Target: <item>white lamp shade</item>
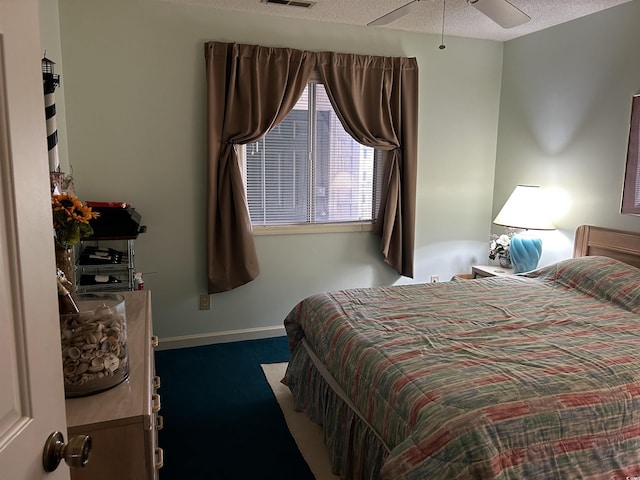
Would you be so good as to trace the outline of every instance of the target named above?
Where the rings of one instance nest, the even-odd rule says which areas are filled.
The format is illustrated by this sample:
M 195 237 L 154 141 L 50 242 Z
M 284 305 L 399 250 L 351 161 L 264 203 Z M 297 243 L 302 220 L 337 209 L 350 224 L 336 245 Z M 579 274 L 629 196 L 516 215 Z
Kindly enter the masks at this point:
M 554 230 L 555 227 L 548 214 L 547 203 L 539 186 L 522 185 L 518 185 L 514 190 L 503 207 L 494 220 L 494 224 L 513 228 L 539 230 Z

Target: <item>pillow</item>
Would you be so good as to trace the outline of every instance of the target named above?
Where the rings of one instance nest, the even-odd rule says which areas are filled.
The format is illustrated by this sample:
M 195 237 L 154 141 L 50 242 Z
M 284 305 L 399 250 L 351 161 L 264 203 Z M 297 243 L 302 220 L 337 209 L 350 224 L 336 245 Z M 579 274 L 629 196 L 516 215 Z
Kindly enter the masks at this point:
M 604 301 L 616 303 L 627 310 L 640 313 L 640 269 L 611 258 L 599 256 L 588 256 L 564 260 L 529 273 L 524 275 L 549 280 L 569 288 L 573 288 L 583 293 Z

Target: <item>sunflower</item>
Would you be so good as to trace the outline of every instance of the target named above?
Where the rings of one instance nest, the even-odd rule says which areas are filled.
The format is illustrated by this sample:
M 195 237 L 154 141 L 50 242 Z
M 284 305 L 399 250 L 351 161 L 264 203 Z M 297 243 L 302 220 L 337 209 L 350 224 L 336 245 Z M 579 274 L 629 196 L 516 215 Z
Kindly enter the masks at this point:
M 94 233 L 89 221 L 98 217 L 98 212 L 93 212 L 91 208 L 82 204 L 78 198 L 68 193 L 52 194 L 53 225 L 56 243 L 64 248 L 68 248 L 79 242 L 81 238 L 89 236 Z

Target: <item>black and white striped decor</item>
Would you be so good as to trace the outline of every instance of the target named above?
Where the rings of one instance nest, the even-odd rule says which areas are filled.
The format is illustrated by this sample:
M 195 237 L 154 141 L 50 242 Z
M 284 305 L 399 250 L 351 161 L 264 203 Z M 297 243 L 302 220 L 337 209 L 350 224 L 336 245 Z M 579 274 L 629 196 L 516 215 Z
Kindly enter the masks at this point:
M 48 160 L 50 172 L 60 172 L 60 163 L 58 153 L 58 137 L 56 121 L 55 89 L 59 84 L 59 75 L 55 75 L 53 69 L 54 62 L 46 58 L 46 54 L 42 61 L 44 97 L 45 101 L 46 129 L 47 133 L 48 155 Z
M 53 92 L 49 93 L 45 93 L 45 104 L 46 126 L 48 151 L 49 167 L 51 172 L 60 172 L 60 164 L 58 154 L 58 138 L 56 120 L 56 113 L 55 96 Z

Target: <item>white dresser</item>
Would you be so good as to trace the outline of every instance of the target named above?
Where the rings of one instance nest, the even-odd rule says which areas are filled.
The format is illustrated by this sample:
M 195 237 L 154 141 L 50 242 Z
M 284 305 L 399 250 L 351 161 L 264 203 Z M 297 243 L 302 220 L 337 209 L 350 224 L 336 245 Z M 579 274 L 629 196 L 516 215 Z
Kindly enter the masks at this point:
M 71 469 L 71 480 L 156 480 L 163 463 L 163 451 L 158 446 L 158 430 L 162 428 L 162 418 L 158 413 L 160 409 L 160 397 L 157 391 L 160 386 L 159 377 L 155 376 L 154 349 L 158 339 L 152 336 L 151 295 L 149 291 L 141 290 L 121 293 L 125 298 L 126 310 L 128 352 L 130 369 L 128 380 L 104 392 L 84 397 L 66 400 L 68 432 L 67 437 L 80 434 L 92 436 L 92 450 L 88 464 L 83 468 Z

